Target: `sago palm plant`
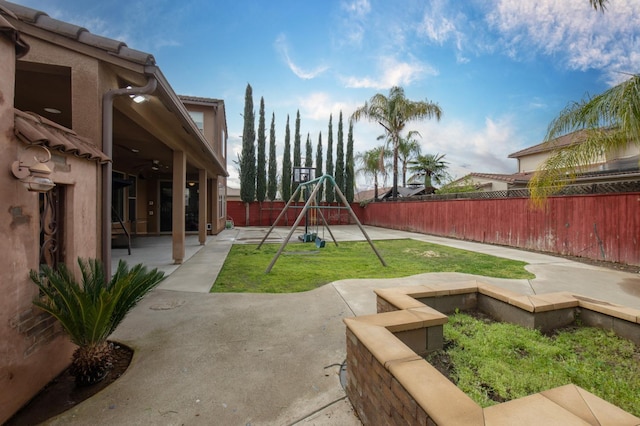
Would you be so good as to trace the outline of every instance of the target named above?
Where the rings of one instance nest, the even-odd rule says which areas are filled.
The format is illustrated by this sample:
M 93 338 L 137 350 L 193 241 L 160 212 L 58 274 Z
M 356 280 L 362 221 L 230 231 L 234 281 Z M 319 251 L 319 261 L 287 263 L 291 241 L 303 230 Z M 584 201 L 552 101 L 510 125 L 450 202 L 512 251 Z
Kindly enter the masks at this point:
M 73 343 L 78 346 L 73 355 L 70 371 L 79 385 L 89 385 L 101 381 L 112 367 L 112 345 L 106 340 L 137 302 L 163 279 L 164 273 L 155 269 L 148 271 L 141 263 L 129 269 L 125 261 L 120 261 L 116 272 L 109 282 L 105 281 L 104 267 L 100 261 L 95 259 L 84 260 L 79 258 L 78 262 L 82 275 L 81 283 L 77 282 L 69 268 L 62 264 L 55 269 L 42 265 L 40 273 L 32 270 L 30 274 L 31 280 L 40 288 L 42 295 L 33 301 L 34 305 L 49 313 L 59 321 Z

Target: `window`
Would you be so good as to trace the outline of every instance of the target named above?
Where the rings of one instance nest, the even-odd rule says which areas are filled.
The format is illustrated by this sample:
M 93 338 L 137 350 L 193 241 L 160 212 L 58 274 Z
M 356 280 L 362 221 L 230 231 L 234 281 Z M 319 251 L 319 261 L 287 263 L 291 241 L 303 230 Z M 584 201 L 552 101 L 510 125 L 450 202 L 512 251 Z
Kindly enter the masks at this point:
M 223 218 L 222 219 L 226 218 L 226 212 L 225 191 L 225 187 L 223 184 L 219 184 L 218 187 L 218 206 L 219 218 Z
M 193 120 L 200 131 L 203 132 L 204 130 L 204 116 L 203 112 L 191 111 L 189 111 L 189 114 Z

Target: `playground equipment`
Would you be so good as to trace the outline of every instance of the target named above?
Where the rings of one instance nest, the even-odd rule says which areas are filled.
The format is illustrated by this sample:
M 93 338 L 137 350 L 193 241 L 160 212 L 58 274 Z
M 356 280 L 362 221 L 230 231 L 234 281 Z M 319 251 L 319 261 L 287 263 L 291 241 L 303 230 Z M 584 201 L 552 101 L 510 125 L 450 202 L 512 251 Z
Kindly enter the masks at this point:
M 300 240 L 305 240 L 309 234 L 307 214 L 310 208 L 315 210 L 322 220 L 324 226 L 328 231 L 334 243 L 339 246 L 322 212 L 323 209 L 346 209 L 349 213 L 383 266 L 387 266 L 383 258 L 377 250 L 344 196 L 342 192 L 337 186 L 333 177 L 326 174 L 320 177 L 313 179 L 309 179 L 310 173 L 306 173 L 306 180 L 304 179 L 303 170 L 310 170 L 310 168 L 294 168 L 294 181 L 299 184 L 289 200 L 280 214 L 261 241 L 257 248 L 259 250 L 276 225 L 282 218 L 303 189 L 312 189 L 309 194 L 305 194 L 305 204 L 282 244 L 267 268 L 265 272 L 269 273 L 282 253 L 301 221 L 303 217 L 307 217 L 305 224 L 305 232 Z M 316 201 L 316 197 L 319 190 L 326 181 L 329 184 L 326 189 L 332 188 L 344 206 L 321 206 Z M 325 246 L 325 239 L 318 240 L 316 232 L 316 247 L 320 248 Z M 296 182 L 296 173 L 298 173 L 298 181 Z

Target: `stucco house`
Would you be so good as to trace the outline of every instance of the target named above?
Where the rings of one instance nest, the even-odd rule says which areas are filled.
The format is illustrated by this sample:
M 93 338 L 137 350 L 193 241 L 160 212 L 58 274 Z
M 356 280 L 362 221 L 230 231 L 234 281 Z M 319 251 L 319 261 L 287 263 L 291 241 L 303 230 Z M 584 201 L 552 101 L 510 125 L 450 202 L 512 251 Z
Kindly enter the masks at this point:
M 507 157 L 516 159 L 518 163 L 518 173 L 508 174 L 471 173 L 457 180 L 451 184 L 460 184 L 471 183 L 480 191 L 484 192 L 513 190 L 526 188 L 531 177 L 544 161 L 556 150 L 574 144 L 579 144 L 585 141 L 584 131 L 577 131 L 558 138 L 548 143 L 541 143 L 513 153 Z M 598 184 L 623 184 L 627 181 L 631 183 L 640 181 L 640 146 L 630 143 L 627 148 L 601 157 L 590 165 L 585 166 L 575 181 L 575 185 Z
M 224 229 L 226 216 L 226 151 L 227 133 L 224 101 L 216 99 L 177 96 L 151 54 L 131 49 L 123 42 L 95 35 L 83 28 L 51 18 L 46 13 L 0 0 L 0 147 L 1 151 L 0 196 L 4 218 L 0 223 L 4 246 L 0 267 L 0 408 L 0 423 L 4 422 L 50 380 L 67 366 L 74 348 L 53 319 L 31 306 L 39 291 L 27 275 L 42 263 L 75 266 L 77 257 L 95 257 L 110 265 L 112 237 L 124 228 L 130 236 L 167 234 L 172 236 L 172 257 L 175 263 L 182 263 L 185 253 L 185 236 L 187 232 L 197 233 L 202 245 L 208 236 Z

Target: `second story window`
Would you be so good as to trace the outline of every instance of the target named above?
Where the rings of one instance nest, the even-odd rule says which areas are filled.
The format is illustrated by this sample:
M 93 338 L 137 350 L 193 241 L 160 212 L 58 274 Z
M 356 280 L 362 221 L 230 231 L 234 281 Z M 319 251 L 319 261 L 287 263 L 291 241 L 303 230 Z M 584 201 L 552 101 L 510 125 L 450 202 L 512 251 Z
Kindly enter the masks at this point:
M 203 112 L 192 111 L 188 111 L 191 117 L 197 126 L 200 131 L 203 132 L 204 130 L 204 116 Z

